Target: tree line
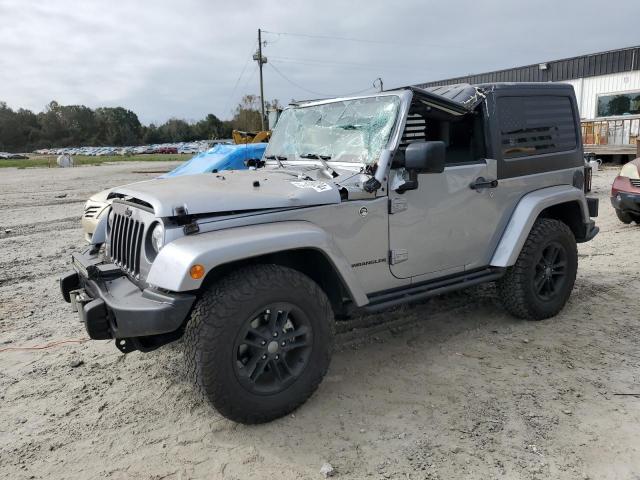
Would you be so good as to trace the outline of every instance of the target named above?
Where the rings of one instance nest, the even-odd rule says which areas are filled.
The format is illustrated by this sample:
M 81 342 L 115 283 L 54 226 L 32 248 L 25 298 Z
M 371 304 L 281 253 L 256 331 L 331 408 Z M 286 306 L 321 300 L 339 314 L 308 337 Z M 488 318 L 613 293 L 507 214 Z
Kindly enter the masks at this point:
M 213 114 L 209 114 L 199 121 L 191 122 L 182 119 L 172 118 L 159 125 L 154 124 L 142 125 L 135 113 L 122 107 L 103 107 L 92 109 L 83 105 L 62 105 L 55 101 L 50 102 L 42 112 L 34 113 L 27 109 L 12 110 L 5 102 L 0 102 L 0 151 L 17 152 L 30 152 L 41 148 L 87 146 L 122 146 L 182 142 L 209 139 L 231 138 L 231 130 L 256 131 L 261 129 L 260 112 L 260 97 L 253 95 L 245 95 L 235 109 L 231 120 L 222 120 Z M 269 109 L 278 107 L 278 101 L 267 102 Z

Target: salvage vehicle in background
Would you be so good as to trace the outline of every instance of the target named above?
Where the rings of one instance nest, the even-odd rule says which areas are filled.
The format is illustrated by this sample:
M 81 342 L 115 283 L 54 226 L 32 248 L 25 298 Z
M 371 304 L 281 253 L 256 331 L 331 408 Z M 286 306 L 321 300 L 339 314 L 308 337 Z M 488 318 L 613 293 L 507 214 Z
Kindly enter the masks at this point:
M 160 179 L 114 188 L 108 215 L 98 224 L 90 249 L 72 256 L 73 271 L 59 279 L 63 298 L 73 304 L 92 339 L 113 339 L 120 352 L 150 351 L 182 337 L 188 374 L 215 408 L 229 419 L 245 423 L 265 422 L 290 413 L 315 391 L 330 365 L 335 322 L 356 313 L 373 312 L 486 282 L 497 282 L 498 294 L 507 311 L 519 318 L 537 320 L 553 317 L 563 308 L 572 291 L 578 266 L 577 244 L 595 237 L 598 200 L 584 197 L 584 166 L 578 111 L 572 86 L 557 83 L 464 85 L 426 88 L 409 87 L 373 95 L 326 100 L 289 107 L 281 116 L 263 158 L 266 164 L 259 169 Z
M 640 224 L 640 157 L 625 164 L 621 169 L 618 176 L 614 180 L 611 191 L 611 202 L 614 209 L 619 220 L 627 225 L 633 222 Z
M 266 148 L 267 143 L 255 143 L 246 145 L 217 144 L 212 148 L 195 156 L 166 174 L 162 175 L 158 178 L 169 178 L 175 176 L 188 175 L 233 169 L 243 169 L 248 168 L 245 163 L 249 160 L 261 158 Z M 86 241 L 90 242 L 94 232 L 99 222 L 107 213 L 112 200 L 110 196 L 113 189 L 106 189 L 91 196 L 85 204 L 81 222 Z

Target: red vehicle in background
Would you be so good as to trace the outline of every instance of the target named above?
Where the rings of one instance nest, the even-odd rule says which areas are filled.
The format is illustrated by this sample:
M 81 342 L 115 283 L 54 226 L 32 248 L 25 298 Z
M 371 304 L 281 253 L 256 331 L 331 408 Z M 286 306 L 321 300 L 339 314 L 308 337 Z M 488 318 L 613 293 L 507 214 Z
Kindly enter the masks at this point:
M 162 147 L 155 149 L 154 153 L 165 154 L 175 154 L 179 153 L 177 147 Z
M 611 201 L 613 206 L 620 221 L 626 224 L 633 222 L 640 224 L 640 157 L 623 166 L 619 174 L 613 182 L 611 193 Z

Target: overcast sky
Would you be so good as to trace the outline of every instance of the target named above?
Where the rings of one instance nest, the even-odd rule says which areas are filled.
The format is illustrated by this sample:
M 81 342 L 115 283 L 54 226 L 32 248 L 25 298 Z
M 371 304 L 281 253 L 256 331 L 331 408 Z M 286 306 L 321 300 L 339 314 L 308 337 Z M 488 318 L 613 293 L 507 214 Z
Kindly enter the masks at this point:
M 257 66 L 250 58 L 257 46 L 257 28 L 269 31 L 263 37 L 268 64 L 264 66 L 265 98 L 282 101 L 346 94 L 367 89 L 378 76 L 383 78 L 385 88 L 498 69 L 640 44 L 640 0 L 585 0 L 489 1 L 457 0 L 452 2 L 423 0 L 299 1 L 129 0 L 0 0 L 0 99 L 13 108 L 25 107 L 40 112 L 51 99 L 63 104 L 84 104 L 94 108 L 100 106 L 123 106 L 136 112 L 143 123 L 161 122 L 173 116 L 195 121 L 210 112 L 226 120 L 243 94 L 259 92 Z

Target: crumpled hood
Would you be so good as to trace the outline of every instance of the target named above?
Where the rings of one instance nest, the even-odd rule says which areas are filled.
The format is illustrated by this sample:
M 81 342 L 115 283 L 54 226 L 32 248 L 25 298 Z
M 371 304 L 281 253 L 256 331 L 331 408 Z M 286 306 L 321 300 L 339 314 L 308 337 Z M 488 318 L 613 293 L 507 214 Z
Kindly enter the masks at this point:
M 257 170 L 245 170 L 227 171 L 146 181 L 115 188 L 111 192 L 136 198 L 150 204 L 158 217 L 173 217 L 175 207 L 185 207 L 188 214 L 199 214 L 248 210 L 307 206 L 337 203 L 341 201 L 338 187 L 330 180 L 303 180 L 281 169 L 271 169 L 266 168 Z

